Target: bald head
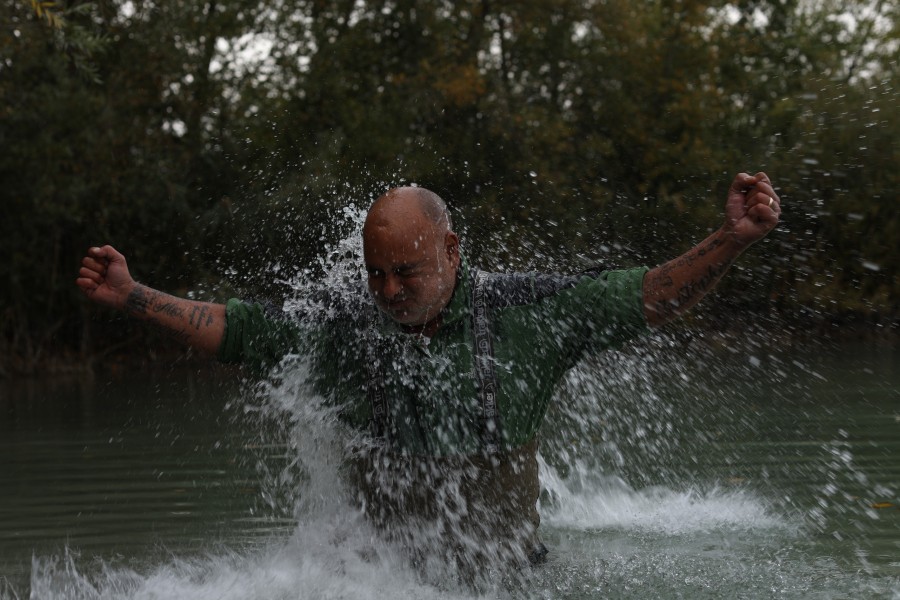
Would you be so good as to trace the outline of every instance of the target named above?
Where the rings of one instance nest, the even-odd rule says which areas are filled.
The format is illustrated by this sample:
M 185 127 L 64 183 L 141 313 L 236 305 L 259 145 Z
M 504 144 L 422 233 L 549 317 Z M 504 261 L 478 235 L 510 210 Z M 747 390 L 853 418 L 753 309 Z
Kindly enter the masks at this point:
M 443 200 L 435 193 L 423 187 L 394 187 L 374 201 L 370 209 L 366 221 L 367 225 L 370 220 L 379 222 L 399 217 L 407 217 L 413 212 L 417 212 L 435 226 L 438 231 L 448 231 L 452 229 L 452 225 L 448 209 Z
M 373 203 L 366 218 L 363 229 L 363 248 L 370 290 L 379 308 L 409 330 L 431 335 L 440 324 L 441 312 L 451 299 L 455 286 L 457 269 L 459 265 L 458 238 L 451 230 L 450 217 L 446 206 L 439 196 L 428 190 L 416 187 L 402 187 L 389 190 Z

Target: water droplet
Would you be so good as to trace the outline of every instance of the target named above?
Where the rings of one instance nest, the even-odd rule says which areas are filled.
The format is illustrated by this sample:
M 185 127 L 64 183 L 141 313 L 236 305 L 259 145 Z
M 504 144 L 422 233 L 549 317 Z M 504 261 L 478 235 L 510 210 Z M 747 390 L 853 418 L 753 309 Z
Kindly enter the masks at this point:
M 874 272 L 879 272 L 881 269 L 880 265 L 867 260 L 862 260 L 861 263 L 864 268 L 870 270 Z

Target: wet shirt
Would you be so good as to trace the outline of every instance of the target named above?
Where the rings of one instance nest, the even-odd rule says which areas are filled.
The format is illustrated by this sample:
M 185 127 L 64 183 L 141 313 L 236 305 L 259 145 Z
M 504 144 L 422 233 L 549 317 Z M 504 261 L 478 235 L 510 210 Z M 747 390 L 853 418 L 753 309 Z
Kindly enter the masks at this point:
M 454 295 L 443 315 L 442 326 L 431 339 L 405 333 L 390 318 L 378 312 L 363 286 L 355 293 L 326 298 L 297 319 L 268 314 L 262 305 L 232 299 L 227 304 L 226 330 L 218 355 L 223 362 L 241 362 L 260 369 L 272 366 L 288 354 L 299 353 L 311 360 L 311 375 L 318 390 L 340 409 L 345 422 L 364 430 L 373 423 L 373 406 L 366 393 L 373 376 L 369 364 L 378 363 L 386 401 L 386 437 L 393 451 L 408 455 L 451 456 L 478 454 L 483 442 L 483 411 L 475 365 L 476 358 L 473 319 L 473 276 L 463 261 Z M 573 276 L 537 274 L 485 274 L 483 291 L 487 304 L 503 449 L 517 449 L 534 438 L 562 376 L 587 354 L 615 347 L 647 330 L 642 303 L 642 283 L 646 267 L 626 270 L 599 271 Z

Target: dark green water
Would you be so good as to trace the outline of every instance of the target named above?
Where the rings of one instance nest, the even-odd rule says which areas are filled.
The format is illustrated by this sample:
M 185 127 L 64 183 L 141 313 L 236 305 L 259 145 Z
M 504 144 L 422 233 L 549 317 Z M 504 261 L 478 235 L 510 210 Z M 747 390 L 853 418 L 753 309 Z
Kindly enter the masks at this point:
M 531 595 L 543 598 L 647 597 L 709 598 L 897 598 L 900 588 L 900 353 L 888 348 L 850 347 L 821 351 L 722 353 L 716 363 L 683 361 L 675 371 L 663 361 L 607 382 L 597 414 L 551 414 L 547 424 L 567 432 L 544 446 L 548 464 L 566 462 L 566 469 L 545 471 L 544 532 L 553 552 L 551 561 L 536 577 Z M 159 370 L 98 375 L 92 380 L 65 378 L 2 382 L 0 395 L 0 597 L 83 598 L 206 598 L 471 597 L 422 582 L 388 558 L 374 564 L 360 560 L 360 548 L 369 542 L 347 510 L 322 511 L 294 522 L 268 506 L 271 493 L 255 465 L 256 457 L 291 454 L 286 447 L 265 447 L 273 438 L 261 434 L 255 420 L 243 414 L 238 375 L 225 370 Z M 592 423 L 577 430 L 566 428 L 580 418 Z M 583 439 L 568 441 L 567 435 L 592 437 L 588 453 Z M 569 383 L 567 394 L 579 394 L 580 379 Z
M 258 543 L 274 523 L 256 516 L 260 495 L 259 477 L 249 464 L 250 448 L 259 440 L 257 432 L 240 427 L 239 412 L 225 408 L 240 393 L 237 376 L 217 368 L 210 371 L 167 370 L 163 367 L 151 372 L 131 372 L 92 378 L 57 378 L 2 383 L 0 404 L 0 572 L 19 587 L 31 569 L 31 556 L 56 555 L 70 551 L 80 553 L 87 563 L 94 557 L 123 557 L 126 562 L 162 559 L 169 555 L 201 552 L 224 543 L 232 546 Z

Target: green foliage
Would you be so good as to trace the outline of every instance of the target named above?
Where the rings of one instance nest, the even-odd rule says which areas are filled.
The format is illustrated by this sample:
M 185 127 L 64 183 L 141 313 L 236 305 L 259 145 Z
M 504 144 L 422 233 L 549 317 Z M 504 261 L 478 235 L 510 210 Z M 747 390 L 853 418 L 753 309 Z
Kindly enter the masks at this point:
M 98 67 L 90 58 L 105 49 L 105 41 L 102 36 L 92 30 L 89 20 L 95 8 L 94 3 L 86 2 L 63 7 L 54 1 L 30 0 L 31 7 L 37 19 L 45 21 L 47 26 L 55 33 L 54 40 L 56 49 L 68 55 L 77 71 L 92 81 L 99 83 Z
M 32 369 L 50 354 L 92 355 L 133 339 L 127 324 L 94 312 L 71 284 L 85 247 L 108 242 L 121 248 L 138 278 L 176 293 L 223 299 L 228 293 L 278 294 L 277 280 L 314 263 L 323 246 L 348 233 L 338 214 L 346 205 L 364 206 L 387 187 L 407 181 L 429 186 L 448 200 L 473 256 L 495 267 L 578 269 L 583 261 L 647 265 L 675 256 L 719 224 L 726 186 L 736 170 L 767 170 L 784 196 L 784 223 L 724 285 L 733 305 L 811 311 L 821 315 L 876 314 L 896 319 L 900 302 L 898 271 L 898 60 L 900 8 L 885 1 L 715 0 L 576 1 L 294 0 L 276 3 L 223 0 L 196 2 L 0 0 L 0 186 L 4 208 L 0 302 L 0 372 Z

